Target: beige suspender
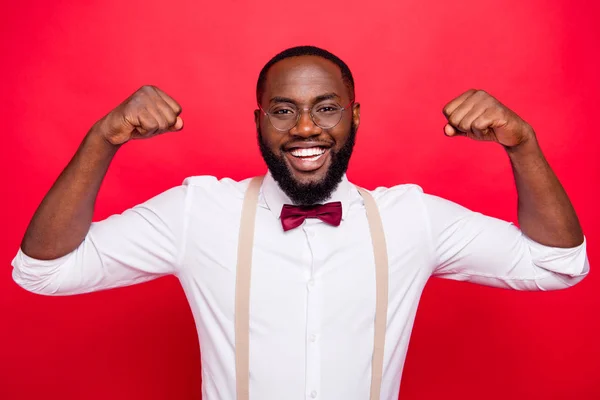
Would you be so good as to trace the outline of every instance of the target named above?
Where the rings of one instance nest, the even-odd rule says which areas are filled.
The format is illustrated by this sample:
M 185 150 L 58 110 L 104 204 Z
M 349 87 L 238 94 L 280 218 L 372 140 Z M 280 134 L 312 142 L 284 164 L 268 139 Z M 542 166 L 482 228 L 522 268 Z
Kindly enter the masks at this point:
M 255 220 L 258 197 L 263 177 L 256 177 L 251 180 L 245 195 L 242 208 L 238 247 L 235 298 L 235 346 L 236 368 L 236 391 L 238 400 L 249 400 L 249 315 L 250 293 L 251 270 Z
M 258 197 L 263 177 L 256 177 L 251 180 L 243 202 L 239 235 L 236 284 L 235 303 L 235 332 L 236 386 L 237 400 L 249 400 L 249 314 L 251 269 L 255 219 Z M 369 400 L 379 400 L 380 397 L 387 316 L 388 294 L 388 266 L 387 251 L 383 227 L 378 208 L 372 196 L 364 189 L 358 188 L 364 202 L 372 240 L 376 272 L 376 309 L 374 327 L 374 346 L 372 360 L 372 369 L 370 395 Z
M 381 383 L 383 371 L 383 363 L 385 339 L 387 320 L 388 292 L 388 266 L 387 249 L 382 222 L 379 211 L 374 199 L 369 192 L 361 188 L 358 188 L 364 202 L 372 241 L 376 272 L 376 309 L 374 325 L 374 346 L 372 358 L 372 369 L 370 393 L 370 400 L 380 400 Z

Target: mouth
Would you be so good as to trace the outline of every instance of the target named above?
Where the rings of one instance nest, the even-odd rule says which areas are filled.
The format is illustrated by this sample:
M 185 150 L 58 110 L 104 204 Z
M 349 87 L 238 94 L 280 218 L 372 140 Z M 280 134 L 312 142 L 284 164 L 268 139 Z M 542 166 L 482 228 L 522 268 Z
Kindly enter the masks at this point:
M 321 168 L 330 157 L 330 148 L 323 146 L 312 146 L 310 147 L 294 147 L 289 149 L 284 152 L 286 157 L 294 170 L 302 172 L 312 172 Z

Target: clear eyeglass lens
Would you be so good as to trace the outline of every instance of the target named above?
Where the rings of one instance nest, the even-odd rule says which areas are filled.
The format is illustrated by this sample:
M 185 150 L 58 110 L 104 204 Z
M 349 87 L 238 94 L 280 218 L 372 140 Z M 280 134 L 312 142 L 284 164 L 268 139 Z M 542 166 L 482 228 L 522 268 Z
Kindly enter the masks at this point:
M 330 128 L 338 124 L 342 117 L 343 109 L 339 104 L 326 102 L 328 103 L 319 103 L 312 107 L 310 114 L 313 121 L 316 125 L 324 129 Z M 296 125 L 300 117 L 300 111 L 294 106 L 287 105 L 283 106 L 275 106 L 268 110 L 268 115 L 271 122 L 276 129 L 281 130 L 290 130 Z

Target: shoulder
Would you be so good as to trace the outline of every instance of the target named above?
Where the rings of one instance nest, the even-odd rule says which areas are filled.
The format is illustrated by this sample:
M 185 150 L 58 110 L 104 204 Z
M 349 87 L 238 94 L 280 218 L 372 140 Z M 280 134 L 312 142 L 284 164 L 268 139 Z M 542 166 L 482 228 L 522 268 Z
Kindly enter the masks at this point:
M 380 186 L 372 190 L 365 189 L 374 199 L 381 214 L 386 219 L 390 218 L 395 220 L 399 218 L 420 218 L 424 217 L 424 191 L 419 185 L 407 183 L 409 184 L 401 184 L 389 187 Z M 356 190 L 356 196 L 353 196 L 352 203 L 362 206 L 363 200 Z
M 423 190 L 419 185 L 413 184 L 401 184 L 390 187 L 378 187 L 373 190 L 369 190 L 369 193 L 373 196 L 379 207 L 392 207 L 399 204 L 406 205 L 412 203 L 422 203 L 424 194 Z
M 230 178 L 218 178 L 214 176 L 205 175 L 201 176 L 192 176 L 184 179 L 182 186 L 187 187 L 188 192 L 190 192 L 195 195 L 201 195 L 206 199 L 218 199 L 221 201 L 228 198 L 235 199 L 243 199 L 245 193 L 250 182 L 251 178 L 238 181 Z
M 370 192 L 375 199 L 380 209 L 385 210 L 408 212 L 423 212 L 431 217 L 439 217 L 445 215 L 454 215 L 458 216 L 472 213 L 472 211 L 450 200 L 425 192 L 419 185 L 413 184 L 402 184 L 391 187 L 379 187 Z

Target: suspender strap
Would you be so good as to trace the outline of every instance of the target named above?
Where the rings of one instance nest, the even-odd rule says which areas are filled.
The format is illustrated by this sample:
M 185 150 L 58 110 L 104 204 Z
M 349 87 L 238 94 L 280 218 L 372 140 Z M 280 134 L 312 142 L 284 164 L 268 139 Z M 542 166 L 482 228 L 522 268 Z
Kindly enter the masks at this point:
M 387 249 L 382 221 L 380 215 L 377 205 L 370 193 L 364 189 L 358 188 L 359 191 L 363 198 L 366 210 L 372 242 L 375 262 L 376 276 L 376 309 L 374 327 L 374 346 L 372 358 L 370 400 L 379 400 L 380 398 L 385 340 L 387 321 L 388 293 L 388 264 Z
M 251 270 L 255 220 L 258 197 L 263 178 L 256 177 L 251 180 L 243 202 L 239 235 L 235 296 L 235 335 L 236 391 L 238 400 L 249 400 L 249 314 Z
M 239 235 L 235 303 L 235 329 L 236 385 L 237 400 L 249 400 L 249 320 L 250 286 L 252 255 L 256 209 L 260 188 L 264 177 L 256 177 L 251 180 L 243 202 Z M 376 305 L 374 325 L 374 346 L 372 358 L 370 400 L 379 400 L 380 398 L 387 319 L 388 291 L 388 265 L 387 250 L 381 218 L 375 201 L 368 191 L 358 188 L 365 205 L 372 241 L 376 272 Z

